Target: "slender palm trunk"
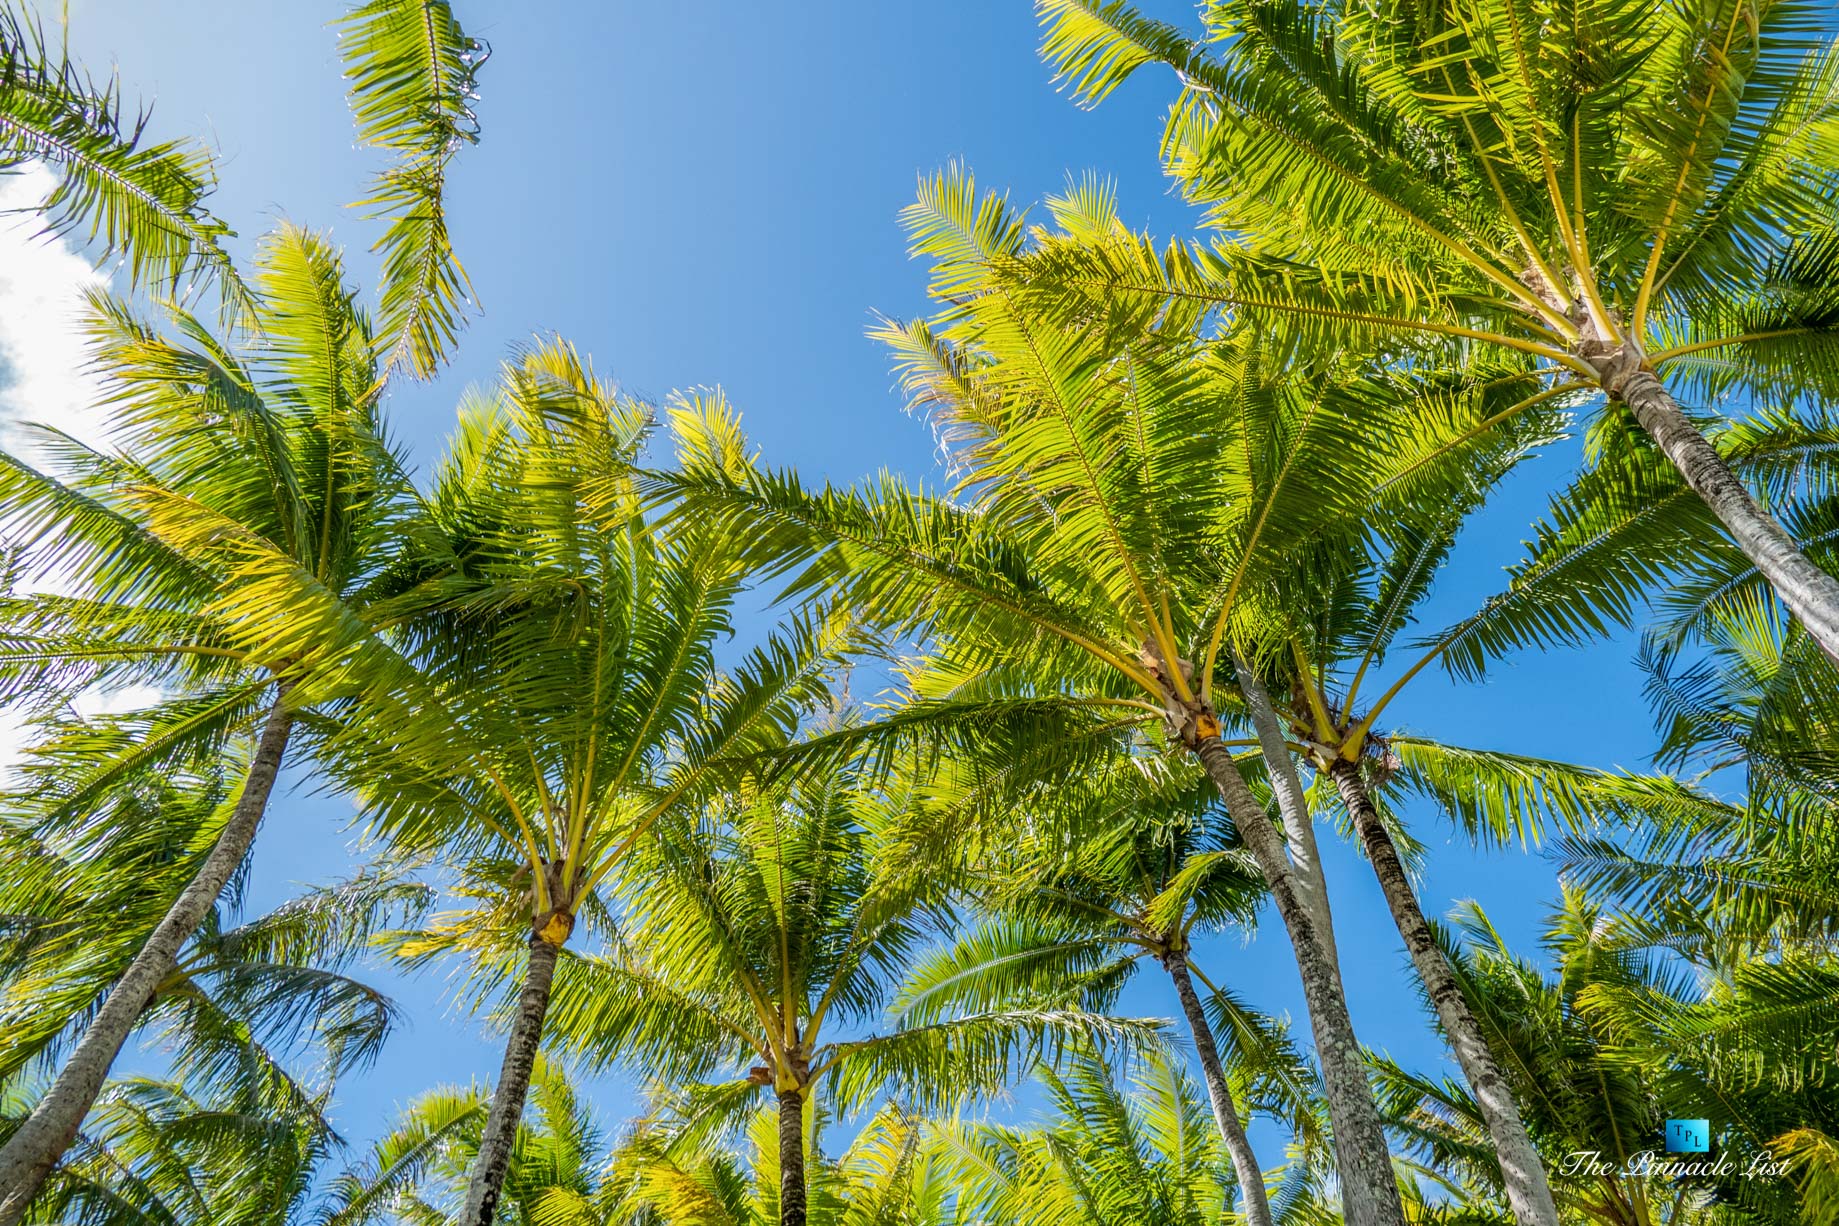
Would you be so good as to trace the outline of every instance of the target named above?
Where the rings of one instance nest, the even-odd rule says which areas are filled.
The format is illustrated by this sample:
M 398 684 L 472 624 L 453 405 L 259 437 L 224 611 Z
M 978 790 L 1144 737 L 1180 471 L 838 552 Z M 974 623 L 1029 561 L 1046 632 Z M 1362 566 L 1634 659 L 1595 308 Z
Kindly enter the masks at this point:
M 1545 1172 L 1505 1080 L 1453 971 L 1424 917 L 1397 850 L 1371 800 L 1355 764 L 1338 759 L 1328 768 L 1381 886 L 1392 915 L 1485 1120 L 1501 1168 L 1510 1207 L 1521 1226 L 1557 1226 L 1558 1214 Z
M 176 965 L 180 951 L 209 912 L 251 847 L 283 759 L 292 721 L 282 695 L 272 707 L 263 726 L 241 796 L 211 852 L 116 983 L 52 1086 L 0 1151 L 0 1226 L 15 1226 L 70 1144 L 101 1090 L 113 1062 L 161 983 Z
M 1209 1024 L 1191 979 L 1184 954 L 1176 953 L 1167 957 L 1166 966 L 1175 986 L 1195 1044 L 1216 1123 L 1233 1165 L 1243 1198 L 1243 1213 L 1248 1226 L 1273 1226 L 1262 1172 L 1232 1099 Z
M 1839 579 L 1814 565 L 1775 518 L 1762 509 L 1703 434 L 1688 419 L 1656 375 L 1643 368 L 1628 373 L 1610 391 L 1625 401 L 1643 428 L 1725 527 L 1740 548 L 1831 659 L 1839 662 Z
M 1199 740 L 1194 750 L 1219 790 L 1247 846 L 1260 866 L 1291 941 L 1307 1003 L 1333 1131 L 1345 1220 L 1349 1226 L 1403 1226 L 1404 1216 L 1386 1141 L 1361 1050 L 1352 1027 L 1338 971 L 1297 888 L 1297 882 L 1282 839 L 1232 761 L 1230 751 L 1216 735 Z
M 799 1090 L 785 1090 L 778 1095 L 778 1130 L 780 1173 L 780 1226 L 807 1226 L 807 1197 L 802 1113 L 803 1095 Z
M 541 1039 L 560 948 L 536 933 L 530 937 L 526 976 L 470 1180 L 458 1226 L 491 1226 L 513 1152 L 515 1138 Z
M 1313 919 L 1318 936 L 1338 977 L 1339 962 L 1323 869 L 1314 831 L 1313 817 L 1282 727 L 1267 693 L 1251 668 L 1235 652 L 1234 667 L 1259 743 L 1284 825 L 1291 860 L 1302 901 Z

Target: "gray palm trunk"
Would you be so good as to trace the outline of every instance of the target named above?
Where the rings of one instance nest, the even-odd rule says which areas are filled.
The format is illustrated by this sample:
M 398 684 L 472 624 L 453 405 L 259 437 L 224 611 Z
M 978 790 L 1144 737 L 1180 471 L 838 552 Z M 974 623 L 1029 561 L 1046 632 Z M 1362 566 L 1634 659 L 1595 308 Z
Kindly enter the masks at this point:
M 491 1226 L 513 1153 L 516 1136 L 540 1044 L 560 948 L 535 932 L 530 937 L 526 973 L 516 1013 L 470 1178 L 458 1226 Z
M 1338 978 L 1339 964 L 1323 869 L 1314 832 L 1313 814 L 1305 794 L 1281 724 L 1267 694 L 1255 672 L 1235 653 L 1232 660 L 1279 808 L 1298 892 L 1316 927 L 1317 933 Z
M 1404 1214 L 1381 1121 L 1367 1076 L 1363 1053 L 1354 1033 L 1337 966 L 1302 896 L 1283 840 L 1244 780 L 1224 743 L 1216 736 L 1199 739 L 1193 749 L 1220 792 L 1246 846 L 1258 864 L 1289 936 L 1307 1002 L 1334 1138 L 1346 1226 L 1404 1226 Z
M 1195 1045 L 1216 1123 L 1231 1160 L 1243 1200 L 1243 1213 L 1248 1226 L 1273 1226 L 1262 1170 L 1243 1127 L 1224 1074 L 1212 1032 L 1189 973 L 1185 953 L 1171 953 L 1164 962 L 1174 983 Z
M 778 1133 L 780 1176 L 780 1226 L 807 1226 L 807 1197 L 802 1113 L 803 1093 L 793 1088 L 778 1094 Z
M 1540 1157 L 1529 1136 L 1509 1088 L 1454 973 L 1423 914 L 1399 854 L 1353 763 L 1338 758 L 1328 769 L 1382 889 L 1392 915 L 1483 1116 L 1500 1166 L 1510 1207 L 1520 1226 L 1558 1226 L 1558 1214 Z
M 283 697 L 278 698 L 265 720 L 242 792 L 231 815 L 196 876 L 188 883 L 118 980 L 62 1070 L 26 1120 L 0 1150 L 0 1226 L 15 1226 L 73 1140 L 103 1087 L 112 1064 L 162 982 L 176 966 L 180 951 L 206 917 L 251 847 L 281 765 L 293 721 Z
M 1606 376 L 1603 386 L 1626 403 L 1641 426 L 1725 527 L 1737 545 L 1830 658 L 1839 663 L 1839 579 L 1822 570 L 1808 558 L 1781 524 L 1758 504 L 1708 439 L 1688 420 L 1673 397 L 1653 372 L 1640 365 L 1624 374 Z

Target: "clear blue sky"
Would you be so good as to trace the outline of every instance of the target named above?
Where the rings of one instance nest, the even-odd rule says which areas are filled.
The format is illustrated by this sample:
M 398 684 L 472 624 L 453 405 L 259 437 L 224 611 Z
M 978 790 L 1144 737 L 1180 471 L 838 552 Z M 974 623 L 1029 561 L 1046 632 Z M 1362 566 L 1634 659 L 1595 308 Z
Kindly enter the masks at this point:
M 1059 189 L 1069 174 L 1095 169 L 1116 179 L 1126 220 L 1167 235 L 1193 223 L 1162 177 L 1154 155 L 1171 80 L 1145 76 L 1090 113 L 1057 95 L 1035 53 L 1037 33 L 1027 0 L 810 0 L 791 6 L 743 2 L 497 4 L 456 0 L 462 22 L 494 48 L 481 80 L 484 141 L 461 158 L 450 198 L 456 241 L 484 303 L 453 369 L 431 386 L 398 387 L 388 405 L 399 434 L 423 465 L 432 460 L 461 388 L 488 379 L 509 346 L 539 330 L 567 335 L 632 392 L 657 398 L 680 386 L 723 385 L 769 460 L 843 482 L 883 467 L 927 477 L 934 459 L 926 426 L 901 414 L 884 354 L 862 335 L 874 310 L 904 316 L 924 311 L 923 270 L 906 259 L 895 212 L 912 199 L 916 177 L 956 158 L 1022 203 Z M 369 164 L 353 147 L 329 20 L 339 4 L 232 0 L 70 0 L 72 50 L 97 70 L 118 63 L 129 95 L 153 102 L 156 134 L 205 133 L 223 154 L 217 209 L 249 242 L 279 217 L 329 229 L 346 246 L 354 278 L 372 282 L 371 230 L 341 207 L 356 195 Z M 1396 711 L 1398 725 L 1461 743 L 1640 769 L 1653 742 L 1627 640 L 1581 652 L 1526 658 L 1481 687 L 1422 683 Z M 1356 1025 L 1364 1041 L 1420 1068 L 1441 1062 L 1383 903 L 1363 860 L 1337 844 L 1328 865 Z M 374 1070 L 341 1086 L 336 1118 L 354 1141 L 375 1136 L 394 1107 L 435 1083 L 496 1075 L 499 1040 L 445 1009 L 439 977 L 392 982 L 410 1022 Z M 1431 849 L 1421 893 L 1430 914 L 1476 897 L 1528 953 L 1556 887 L 1550 866 L 1535 854 L 1471 852 L 1434 812 L 1417 812 L 1413 830 Z M 349 803 L 298 789 L 273 807 L 256 854 L 255 898 L 273 902 L 295 883 L 334 877 L 352 865 Z M 1561 479 L 1577 453 L 1563 447 L 1522 473 L 1474 527 L 1440 584 L 1432 612 L 1453 618 L 1496 587 L 1550 486 Z M 1271 916 L 1256 943 L 1216 942 L 1201 951 L 1207 972 L 1270 1011 L 1302 1013 L 1282 927 Z M 1147 975 L 1125 1004 L 1138 1013 L 1175 1016 L 1173 995 Z M 633 1113 L 625 1085 L 607 1080 L 597 1110 L 611 1124 Z M 1148 11 L 1194 25 L 1188 4 L 1159 0 Z

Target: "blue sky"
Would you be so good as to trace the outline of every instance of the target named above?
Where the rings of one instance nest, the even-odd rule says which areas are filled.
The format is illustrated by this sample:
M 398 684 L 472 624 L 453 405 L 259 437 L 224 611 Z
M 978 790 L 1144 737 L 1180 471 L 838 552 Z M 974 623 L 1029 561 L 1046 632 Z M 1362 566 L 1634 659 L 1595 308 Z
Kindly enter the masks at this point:
M 929 431 L 900 411 L 885 355 L 863 335 L 873 315 L 923 312 L 923 269 L 907 260 L 895 213 L 912 199 L 917 176 L 957 159 L 1019 203 L 1036 200 L 1088 169 L 1115 178 L 1125 219 L 1163 235 L 1189 232 L 1194 217 L 1168 190 L 1154 155 L 1172 80 L 1145 76 L 1090 113 L 1057 94 L 1036 55 L 1037 32 L 1026 0 L 936 0 L 928 5 L 816 0 L 793 6 L 710 0 L 701 3 L 500 5 L 458 0 L 461 20 L 494 50 L 481 76 L 483 143 L 462 155 L 449 197 L 456 241 L 484 304 L 452 369 L 431 385 L 397 387 L 388 404 L 398 434 L 423 466 L 433 459 L 462 388 L 488 378 L 508 347 L 538 331 L 565 334 L 630 391 L 651 398 L 696 385 L 722 385 L 769 461 L 842 482 L 888 467 L 919 478 L 934 473 Z M 337 4 L 70 0 L 72 51 L 98 71 L 118 64 L 129 96 L 153 103 L 156 134 L 202 133 L 220 150 L 222 183 L 214 205 L 247 244 L 279 218 L 328 229 L 346 246 L 354 280 L 372 281 L 371 228 L 342 207 L 357 195 L 370 164 L 354 147 L 328 21 Z M 1395 710 L 1397 725 L 1462 743 L 1639 770 L 1653 741 L 1627 639 L 1583 651 L 1522 658 L 1482 685 L 1419 684 Z M 1384 904 L 1364 862 L 1338 842 L 1327 857 L 1346 975 L 1361 1038 L 1412 1066 L 1441 1063 Z M 435 1083 L 493 1076 L 499 1040 L 443 1007 L 443 980 L 391 981 L 409 1022 L 376 1069 L 341 1086 L 336 1116 L 351 1139 L 374 1137 L 394 1108 Z M 1551 866 L 1535 854 L 1471 851 L 1434 812 L 1416 812 L 1414 831 L 1431 853 L 1421 892 L 1430 914 L 1476 897 L 1528 954 L 1556 887 Z M 1524 469 L 1471 528 L 1427 615 L 1453 619 L 1495 588 L 1550 489 L 1576 460 L 1575 443 Z M 262 902 L 352 867 L 349 803 L 300 788 L 274 805 L 258 847 L 253 893 Z M 1273 915 L 1256 942 L 1213 941 L 1200 954 L 1208 973 L 1265 1009 L 1302 1015 L 1286 941 Z M 1174 996 L 1147 975 L 1125 1000 L 1131 1011 L 1173 1017 Z M 609 1123 L 634 1109 L 618 1078 L 605 1082 L 597 1109 Z M 1193 25 L 1188 4 L 1163 0 L 1144 9 Z

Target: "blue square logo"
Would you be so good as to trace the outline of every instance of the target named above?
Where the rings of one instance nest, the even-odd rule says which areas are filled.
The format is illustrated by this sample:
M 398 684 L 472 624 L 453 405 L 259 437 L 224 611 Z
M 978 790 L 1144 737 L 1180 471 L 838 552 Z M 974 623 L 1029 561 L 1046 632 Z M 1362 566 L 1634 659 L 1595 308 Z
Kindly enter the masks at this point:
M 1705 1119 L 1668 1119 L 1665 1128 L 1665 1148 L 1667 1153 L 1707 1153 L 1710 1147 L 1710 1134 L 1709 1121 Z

